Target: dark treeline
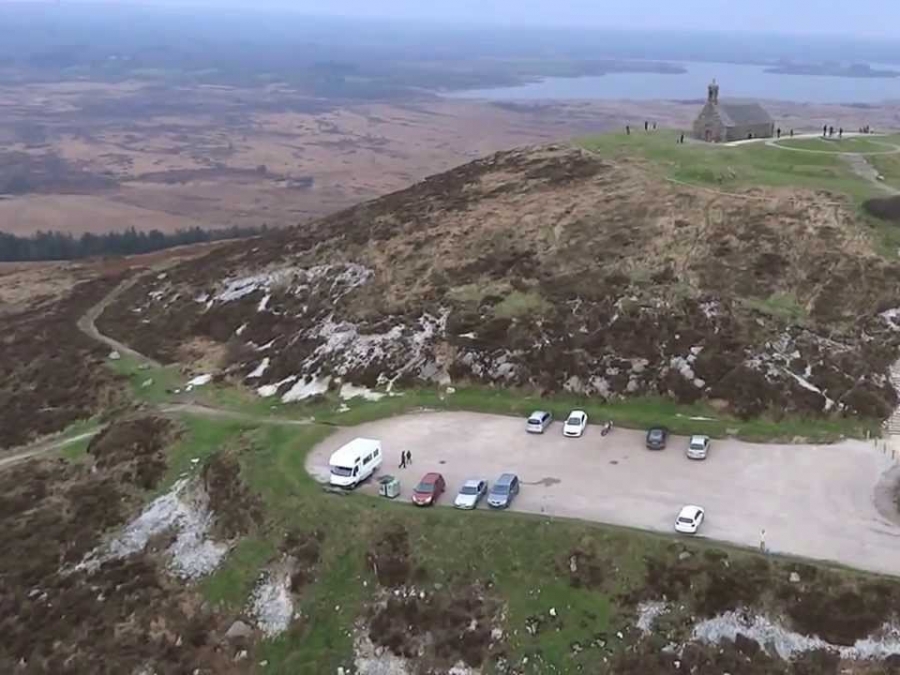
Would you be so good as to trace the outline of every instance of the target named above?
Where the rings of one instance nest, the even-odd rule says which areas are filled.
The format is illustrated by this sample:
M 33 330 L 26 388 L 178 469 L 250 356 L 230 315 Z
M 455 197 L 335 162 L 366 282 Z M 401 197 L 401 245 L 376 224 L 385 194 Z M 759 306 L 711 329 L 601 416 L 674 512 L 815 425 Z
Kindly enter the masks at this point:
M 132 228 L 124 231 L 99 234 L 86 233 L 76 237 L 69 233 L 55 232 L 40 232 L 27 238 L 0 232 L 0 262 L 46 261 L 53 260 L 70 260 L 98 256 L 115 256 L 148 253 L 178 246 L 258 235 L 266 231 L 267 227 L 248 227 L 234 226 L 230 228 L 207 230 L 197 227 L 166 234 L 157 230 L 137 231 Z

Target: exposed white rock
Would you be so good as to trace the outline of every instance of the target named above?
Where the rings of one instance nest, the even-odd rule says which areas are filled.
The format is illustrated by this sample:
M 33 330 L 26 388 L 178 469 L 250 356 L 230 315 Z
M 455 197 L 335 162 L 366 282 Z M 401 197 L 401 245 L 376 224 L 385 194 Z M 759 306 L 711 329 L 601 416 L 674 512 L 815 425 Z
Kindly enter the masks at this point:
M 282 401 L 286 403 L 301 401 L 314 396 L 327 393 L 331 379 L 330 375 L 323 378 L 310 377 L 312 378 L 298 380 L 296 384 L 282 396 Z
M 207 575 L 217 568 L 228 551 L 226 544 L 216 542 L 209 538 L 213 515 L 209 508 L 208 497 L 203 489 L 193 481 L 182 479 L 174 484 L 170 491 L 151 502 L 139 516 L 108 542 L 94 550 L 77 568 L 95 569 L 105 561 L 122 558 L 143 551 L 151 538 L 165 532 L 175 532 L 175 539 L 168 549 L 169 569 L 179 577 L 193 579 Z
M 778 622 L 764 616 L 738 612 L 728 612 L 695 625 L 692 634 L 693 639 L 714 644 L 724 639 L 734 640 L 739 633 L 756 641 L 764 648 L 771 648 L 783 659 L 789 659 L 800 653 L 822 649 L 826 649 L 838 652 L 843 659 L 853 660 L 860 659 L 883 659 L 891 655 L 900 654 L 900 629 L 894 625 L 886 625 L 876 634 L 855 642 L 853 646 L 842 646 L 831 644 L 818 637 L 805 635 L 788 630 Z
M 251 595 L 249 612 L 254 619 L 259 630 L 268 638 L 274 637 L 286 631 L 290 625 L 294 612 L 294 605 L 290 589 L 290 577 L 287 572 L 266 570 Z
M 291 375 L 275 383 L 260 386 L 256 391 L 258 395 L 264 398 L 267 398 L 275 395 L 281 387 L 298 379 L 297 375 Z
M 203 386 L 211 382 L 212 378 L 212 374 L 203 374 L 193 378 L 186 383 L 186 387 L 194 388 L 193 387 Z
M 247 375 L 247 379 L 256 379 L 262 377 L 268 368 L 270 364 L 270 357 L 265 357 L 260 363 L 252 372 Z

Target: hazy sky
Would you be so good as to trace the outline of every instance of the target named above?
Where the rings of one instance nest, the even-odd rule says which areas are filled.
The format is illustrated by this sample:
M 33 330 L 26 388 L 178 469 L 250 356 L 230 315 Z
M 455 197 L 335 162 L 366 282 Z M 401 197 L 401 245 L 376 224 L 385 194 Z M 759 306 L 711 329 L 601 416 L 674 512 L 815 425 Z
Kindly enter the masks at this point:
M 900 36 L 900 0 L 855 0 L 843 4 L 818 0 L 254 0 L 107 0 L 111 2 L 170 5 L 195 4 L 223 7 L 229 5 L 256 8 L 276 6 L 312 14 L 436 20 L 470 24 L 489 23 L 493 24 L 664 29 L 732 30 L 787 33 L 809 33 L 843 35 Z

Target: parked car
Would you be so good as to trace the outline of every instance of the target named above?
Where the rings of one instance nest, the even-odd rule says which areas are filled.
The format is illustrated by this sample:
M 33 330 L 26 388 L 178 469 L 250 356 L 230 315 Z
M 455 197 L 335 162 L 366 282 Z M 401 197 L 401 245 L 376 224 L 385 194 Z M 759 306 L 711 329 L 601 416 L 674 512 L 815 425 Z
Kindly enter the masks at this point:
M 429 506 L 434 504 L 445 490 L 446 486 L 443 476 L 439 473 L 434 472 L 426 473 L 415 488 L 412 495 L 412 502 L 418 506 Z
M 476 508 L 479 502 L 485 496 L 487 489 L 487 482 L 483 480 L 474 479 L 466 481 L 460 490 L 454 502 L 454 507 L 467 510 Z
M 563 435 L 569 437 L 581 437 L 583 434 L 587 425 L 588 418 L 586 412 L 579 410 L 574 410 L 570 412 L 563 428 Z
M 710 445 L 710 439 L 708 436 L 700 435 L 693 435 L 690 439 L 686 454 L 689 459 L 703 460 L 706 459 Z
M 668 428 L 660 426 L 656 426 L 651 428 L 647 431 L 646 440 L 646 448 L 652 450 L 663 450 L 666 446 L 668 435 Z
M 705 513 L 702 507 L 694 505 L 686 505 L 680 511 L 675 523 L 675 530 L 680 533 L 691 534 L 696 534 L 704 519 Z
M 510 506 L 514 498 L 519 492 L 519 479 L 515 474 L 509 473 L 504 473 L 496 480 L 490 488 L 488 496 L 488 505 L 493 508 L 506 508 Z
M 552 422 L 552 414 L 547 411 L 535 411 L 527 418 L 526 432 L 542 434 Z

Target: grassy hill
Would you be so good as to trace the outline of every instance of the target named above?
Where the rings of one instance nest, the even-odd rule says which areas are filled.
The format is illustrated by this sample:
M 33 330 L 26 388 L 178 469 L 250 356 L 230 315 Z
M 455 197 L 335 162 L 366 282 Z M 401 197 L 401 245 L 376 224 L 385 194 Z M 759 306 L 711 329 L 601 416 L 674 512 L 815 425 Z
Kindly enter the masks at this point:
M 870 187 L 837 161 L 757 146 L 730 148 L 682 145 L 663 134 L 587 140 L 590 150 L 559 146 L 501 153 L 318 222 L 223 248 L 201 259 L 148 275 L 114 302 L 99 320 L 102 330 L 171 365 L 157 369 L 124 356 L 102 368 L 99 353 L 54 359 L 54 375 L 67 386 L 32 391 L 10 376 L 7 394 L 36 409 L 67 402 L 65 420 L 99 411 L 92 398 L 78 395 L 97 381 L 111 395 L 113 372 L 132 385 L 101 418 L 112 426 L 91 441 L 68 446 L 61 457 L 0 472 L 0 580 L 1 672 L 159 672 L 405 675 L 423 673 L 510 675 L 514 673 L 816 675 L 891 673 L 898 659 L 871 651 L 840 654 L 891 622 L 900 599 L 898 581 L 714 544 L 542 516 L 414 508 L 396 501 L 324 492 L 305 471 L 306 454 L 334 428 L 422 406 L 522 413 L 540 403 L 560 412 L 578 403 L 595 415 L 639 426 L 662 419 L 705 431 L 758 437 L 835 435 L 871 431 L 896 399 L 882 375 L 896 354 L 897 334 L 882 312 L 896 306 L 900 273 L 857 208 Z M 42 304 L 42 312 L 9 338 L 20 354 L 31 355 L 30 327 L 69 338 L 86 300 Z M 152 500 L 151 514 L 174 513 L 132 555 L 79 565 L 153 520 L 139 515 Z M 158 405 L 185 399 L 217 405 L 245 417 L 180 415 L 174 424 L 158 420 Z M 804 647 L 784 658 L 745 635 L 732 611 L 761 620 L 779 644 Z M 339 399 L 345 383 L 382 390 L 389 382 L 407 394 L 366 403 Z M 171 560 L 184 555 L 203 571 L 188 579 L 175 577 Z M 185 380 L 200 372 L 216 374 L 212 383 L 185 394 Z M 271 421 L 315 416 L 315 424 L 285 426 Z M 26 415 L 15 438 L 28 438 L 34 419 Z M 810 188 L 819 170 L 830 191 Z
M 729 414 L 746 418 L 778 413 L 884 418 L 894 407 L 896 396 L 884 377 L 900 337 L 881 313 L 894 307 L 900 290 L 900 264 L 885 256 L 853 197 L 835 190 L 843 184 L 861 192 L 867 185 L 837 158 L 756 146 L 725 148 L 675 144 L 670 135 L 605 137 L 588 143 L 591 151 L 563 146 L 505 152 L 430 178 L 408 189 L 306 225 L 221 249 L 202 259 L 136 285 L 100 317 L 104 331 L 163 361 L 184 361 L 191 344 L 202 342 L 225 379 L 291 400 L 347 382 L 365 386 L 414 386 L 431 383 L 475 384 L 614 399 L 663 395 L 685 405 L 702 400 Z M 789 184 L 831 185 L 832 192 Z

